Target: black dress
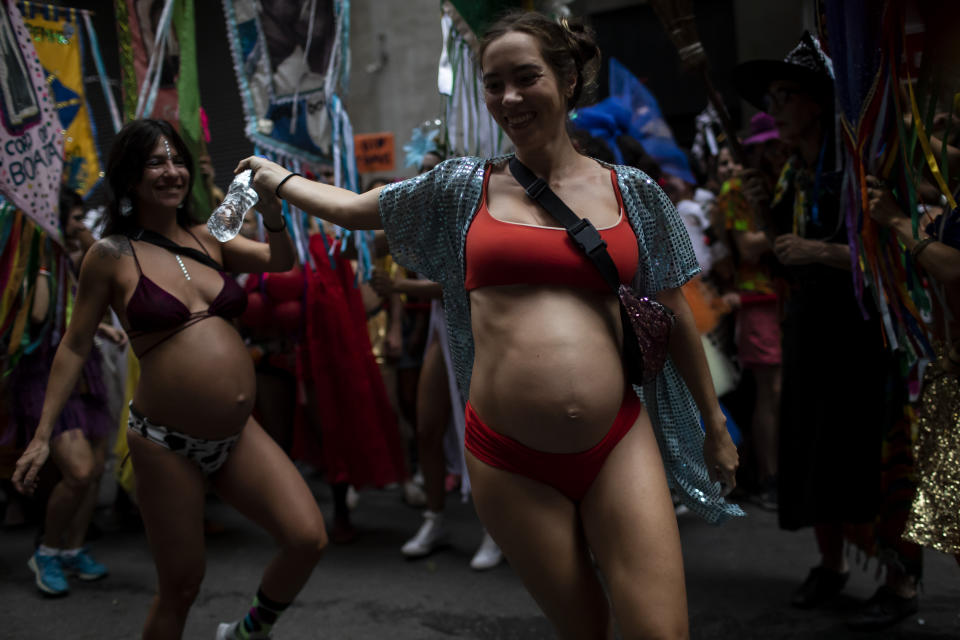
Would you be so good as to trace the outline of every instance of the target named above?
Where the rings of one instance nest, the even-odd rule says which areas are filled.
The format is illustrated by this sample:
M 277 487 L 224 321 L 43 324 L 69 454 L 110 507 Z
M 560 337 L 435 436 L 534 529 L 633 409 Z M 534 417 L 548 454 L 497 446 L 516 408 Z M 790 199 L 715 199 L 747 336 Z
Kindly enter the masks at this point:
M 886 387 L 890 379 L 892 361 L 885 349 L 878 317 L 869 306 L 866 320 L 856 300 L 850 271 L 819 264 L 779 267 L 788 284 L 782 331 L 783 351 L 783 373 L 780 420 L 779 519 L 781 528 L 792 530 L 816 524 L 873 522 L 878 512 L 880 497 L 881 446 L 886 416 Z M 846 225 L 839 211 L 839 178 L 830 174 L 821 180 L 818 223 L 807 210 L 803 238 L 847 244 Z M 792 233 L 795 191 L 799 180 L 812 196 L 812 185 L 804 185 L 800 173 L 772 211 L 779 233 Z

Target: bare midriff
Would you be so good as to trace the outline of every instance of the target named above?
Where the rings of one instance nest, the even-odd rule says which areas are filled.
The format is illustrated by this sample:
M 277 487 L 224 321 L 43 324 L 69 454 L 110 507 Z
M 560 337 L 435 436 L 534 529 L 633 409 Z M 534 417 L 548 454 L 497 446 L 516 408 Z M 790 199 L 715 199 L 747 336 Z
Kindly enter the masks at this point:
M 240 432 L 248 420 L 254 404 L 256 389 L 254 367 L 249 353 L 235 328 L 223 318 L 214 316 L 205 319 L 173 335 L 148 353 L 140 362 L 141 374 L 133 399 L 133 405 L 153 422 L 194 437 L 206 439 L 222 439 Z
M 256 385 L 252 359 L 238 332 L 230 322 L 219 316 L 210 316 L 177 331 L 152 332 L 130 340 L 134 353 L 140 354 L 140 376 L 133 398 L 133 406 L 154 423 L 196 438 L 223 439 L 239 433 L 248 421 L 255 401 Z M 138 242 L 137 251 L 143 268 L 159 287 L 178 298 L 193 312 L 206 309 L 224 285 L 220 274 L 189 259 L 184 260 L 192 280 L 187 282 L 172 256 L 163 249 Z M 130 328 L 126 316 L 126 309 L 139 281 L 139 272 L 132 257 L 125 257 L 117 266 L 113 307 L 129 334 Z
M 559 286 L 512 285 L 479 288 L 470 292 L 470 300 L 475 352 L 470 391 L 470 403 L 489 428 L 541 452 L 568 453 L 586 450 L 601 440 L 613 423 L 623 400 L 625 383 L 620 354 L 622 339 L 618 302 L 614 295 Z

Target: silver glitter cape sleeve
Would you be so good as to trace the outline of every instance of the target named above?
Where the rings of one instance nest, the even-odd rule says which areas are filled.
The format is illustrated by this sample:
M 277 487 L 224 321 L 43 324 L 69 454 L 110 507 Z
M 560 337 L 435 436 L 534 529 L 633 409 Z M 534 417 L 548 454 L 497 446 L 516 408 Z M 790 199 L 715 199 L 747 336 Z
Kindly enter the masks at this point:
M 719 523 L 733 516 L 745 515 L 738 505 L 725 502 L 719 484 L 710 481 L 703 455 L 704 434 L 700 426 L 700 416 L 694 400 L 672 360 L 668 358 L 663 370 L 654 381 L 637 390 L 650 414 L 670 485 L 689 509 L 709 522 Z M 619 185 L 627 213 L 638 239 L 640 263 L 632 285 L 639 293 L 651 296 L 664 289 L 679 287 L 700 271 L 689 237 L 674 206 L 655 182 L 641 171 L 630 167 L 616 166 Z
M 394 260 L 405 267 L 421 274 L 432 281 L 443 284 L 455 274 L 449 272 L 454 268 L 457 254 L 458 230 L 455 212 L 462 194 L 463 181 L 459 170 L 466 164 L 462 158 L 446 160 L 427 173 L 384 187 L 379 198 L 380 214 Z
M 474 352 L 468 295 L 465 289 L 465 246 L 466 234 L 480 203 L 486 161 L 478 157 L 449 159 L 426 174 L 385 187 L 380 194 L 380 214 L 394 260 L 399 264 L 417 272 L 442 285 L 444 309 L 447 316 L 448 336 L 456 377 L 464 398 L 468 399 Z
M 446 161 L 427 174 L 385 187 L 380 195 L 380 213 L 394 259 L 404 267 L 412 269 L 441 284 L 455 373 L 464 398 L 468 398 L 474 350 L 468 295 L 465 289 L 465 237 L 480 202 L 486 160 L 478 158 L 459 158 Z M 723 500 L 718 484 L 709 481 L 702 454 L 703 434 L 693 399 L 670 359 L 656 380 L 637 391 L 649 409 L 670 485 L 691 510 L 710 522 L 718 523 L 732 516 L 744 515 L 740 508 Z M 640 263 L 633 284 L 638 291 L 650 296 L 663 289 L 680 286 L 699 271 L 690 241 L 675 209 L 657 185 L 638 169 L 616 166 L 616 172 L 627 215 L 638 240 Z

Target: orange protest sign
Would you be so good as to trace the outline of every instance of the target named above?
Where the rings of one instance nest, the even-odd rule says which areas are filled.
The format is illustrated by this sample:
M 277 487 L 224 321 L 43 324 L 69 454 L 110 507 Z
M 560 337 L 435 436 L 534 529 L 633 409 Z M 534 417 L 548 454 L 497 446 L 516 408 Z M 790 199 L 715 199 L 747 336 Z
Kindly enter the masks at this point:
M 354 136 L 354 144 L 358 173 L 389 171 L 395 170 L 395 155 L 394 134 L 389 132 L 358 134 Z

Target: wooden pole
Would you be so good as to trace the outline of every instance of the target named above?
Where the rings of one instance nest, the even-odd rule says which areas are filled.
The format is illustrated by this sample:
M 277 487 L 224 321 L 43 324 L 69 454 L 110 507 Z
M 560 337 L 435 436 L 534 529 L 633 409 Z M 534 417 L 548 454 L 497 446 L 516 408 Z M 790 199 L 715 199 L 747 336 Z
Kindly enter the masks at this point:
M 722 127 L 728 138 L 732 154 L 738 163 L 745 164 L 745 155 L 724 102 L 710 80 L 708 59 L 699 38 L 695 22 L 695 17 L 690 0 L 649 0 L 652 6 L 678 52 L 683 66 L 687 71 L 698 71 L 704 83 L 708 99 L 715 109 L 720 119 Z

